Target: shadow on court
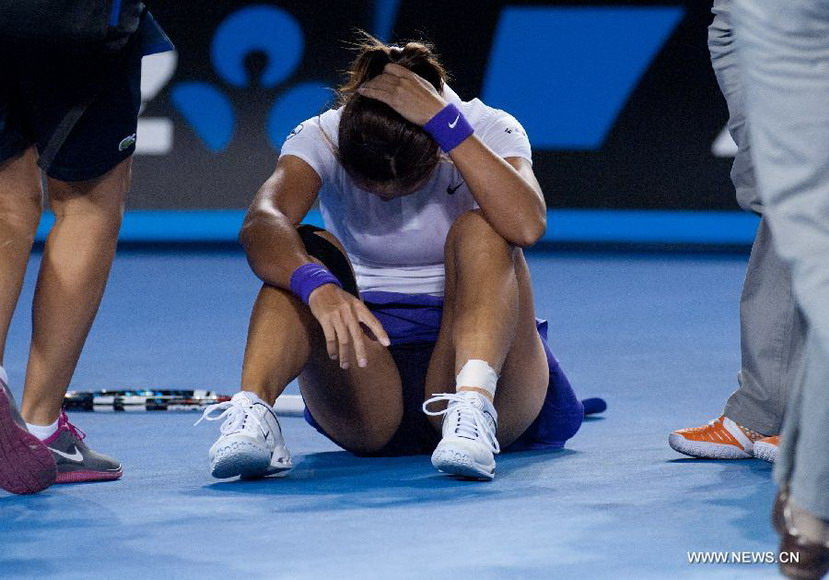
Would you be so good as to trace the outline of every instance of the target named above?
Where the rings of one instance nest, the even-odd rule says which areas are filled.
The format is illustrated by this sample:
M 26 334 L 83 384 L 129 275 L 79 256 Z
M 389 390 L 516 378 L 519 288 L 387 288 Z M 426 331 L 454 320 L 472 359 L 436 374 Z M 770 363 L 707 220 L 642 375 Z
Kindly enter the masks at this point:
M 547 488 L 534 491 L 532 485 L 514 488 L 515 478 L 525 479 L 527 470 L 542 469 L 541 463 L 550 468 L 556 463 L 579 454 L 571 449 L 542 452 L 523 452 L 499 455 L 495 482 L 483 482 L 450 477 L 433 470 L 428 455 L 387 458 L 360 458 L 343 451 L 314 453 L 294 458 L 299 463 L 285 476 L 251 480 L 232 480 L 212 483 L 186 493 L 196 495 L 208 492 L 227 494 L 290 496 L 305 498 L 304 502 L 294 508 L 283 506 L 280 511 L 293 511 L 381 508 L 428 503 L 478 501 L 485 499 L 503 499 L 514 497 L 529 499 L 535 495 L 550 493 Z

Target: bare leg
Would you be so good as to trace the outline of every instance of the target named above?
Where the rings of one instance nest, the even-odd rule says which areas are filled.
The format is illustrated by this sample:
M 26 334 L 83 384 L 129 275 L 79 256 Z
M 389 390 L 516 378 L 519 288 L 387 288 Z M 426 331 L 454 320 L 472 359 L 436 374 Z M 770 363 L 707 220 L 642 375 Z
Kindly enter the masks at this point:
M 6 341 L 10 324 L 21 289 L 36 230 L 42 210 L 42 195 L 39 171 L 36 164 L 36 156 L 32 148 L 19 156 L 0 164 L 0 365 L 3 364 Z
M 131 163 L 129 158 L 103 176 L 94 180 L 68 183 L 50 179 L 48 183 L 50 203 L 57 219 L 46 242 L 33 303 L 33 334 L 21 414 L 29 423 L 47 425 L 58 418 L 65 393 L 75 369 L 84 343 L 98 310 L 113 260 L 123 211 L 124 196 L 130 185 Z
M 328 357 L 321 329 L 308 308 L 288 291 L 264 285 L 256 301 L 251 318 L 242 375 L 242 390 L 254 392 L 271 405 L 290 381 L 299 376 L 301 390 L 307 406 L 318 423 L 339 445 L 353 452 L 368 453 L 379 450 L 390 440 L 400 423 L 402 415 L 402 390 L 400 378 L 393 360 L 387 349 L 378 343 L 371 341 L 367 344 L 368 366 L 364 368 L 354 367 L 344 370 Z M 317 232 L 342 249 L 340 243 L 328 232 Z
M 309 360 L 315 321 L 308 308 L 289 293 L 271 286 L 263 285 L 254 304 L 250 320 L 241 378 L 242 390 L 253 392 L 271 405 L 290 382 L 296 378 Z
M 427 376 L 426 396 L 453 390 L 457 373 L 469 359 L 485 360 L 500 376 L 494 401 L 498 414 L 498 440 L 505 447 L 521 435 L 538 415 L 546 394 L 549 377 L 549 371 L 542 344 L 536 330 L 533 300 L 528 270 L 521 250 L 510 245 L 493 230 L 478 211 L 463 214 L 454 224 L 446 243 L 446 278 L 444 310 L 440 333 Z M 440 426 L 440 418 L 431 418 L 436 428 Z

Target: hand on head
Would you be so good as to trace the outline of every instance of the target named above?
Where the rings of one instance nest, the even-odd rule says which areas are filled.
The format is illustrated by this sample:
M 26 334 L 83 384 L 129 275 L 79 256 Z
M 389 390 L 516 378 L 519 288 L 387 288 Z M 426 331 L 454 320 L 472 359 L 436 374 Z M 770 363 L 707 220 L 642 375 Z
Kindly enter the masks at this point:
M 422 126 L 448 104 L 431 84 L 415 73 L 403 66 L 394 63 L 390 63 L 385 65 L 382 73 L 361 85 L 357 90 L 360 95 L 381 101 L 389 106 L 407 120 L 420 126 Z

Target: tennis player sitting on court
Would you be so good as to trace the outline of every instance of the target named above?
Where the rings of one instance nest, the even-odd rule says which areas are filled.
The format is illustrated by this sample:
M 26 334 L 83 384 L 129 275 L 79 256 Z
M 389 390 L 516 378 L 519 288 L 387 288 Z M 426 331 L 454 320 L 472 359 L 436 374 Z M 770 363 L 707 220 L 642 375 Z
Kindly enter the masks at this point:
M 531 168 L 531 148 L 522 126 L 511 116 L 475 100 L 464 102 L 445 84 L 446 74 L 429 47 L 417 42 L 394 48 L 369 38 L 351 67 L 349 80 L 340 89 L 340 106 L 301 124 L 286 138 L 275 171 L 254 198 L 240 235 L 252 269 L 265 282 L 253 308 L 243 368 L 241 393 L 205 412 L 207 419 L 226 419 L 209 454 L 214 477 L 257 477 L 291 469 L 291 460 L 271 406 L 288 383 L 297 377 L 307 408 L 305 419 L 331 440 L 355 454 L 380 456 L 431 453 L 433 466 L 446 473 L 482 479 L 494 477 L 494 456 L 501 448 L 526 449 L 560 448 L 579 429 L 584 410 L 545 342 L 546 325 L 536 322 L 529 272 L 521 248 L 535 244 L 546 228 L 545 200 Z M 309 226 L 298 226 L 318 196 L 327 231 Z

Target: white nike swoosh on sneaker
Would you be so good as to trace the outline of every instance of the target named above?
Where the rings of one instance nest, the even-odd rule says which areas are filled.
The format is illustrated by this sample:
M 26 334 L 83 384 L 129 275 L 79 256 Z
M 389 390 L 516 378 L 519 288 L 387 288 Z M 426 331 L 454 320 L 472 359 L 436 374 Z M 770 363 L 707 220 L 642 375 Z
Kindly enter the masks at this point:
M 455 120 L 453 122 L 449 123 L 448 124 L 448 125 L 450 129 L 454 129 L 458 122 L 459 121 L 460 113 L 459 113 Z
M 77 447 L 75 449 L 73 454 L 66 453 L 52 448 L 48 448 L 53 452 L 71 461 L 79 463 L 83 462 L 83 455 Z

